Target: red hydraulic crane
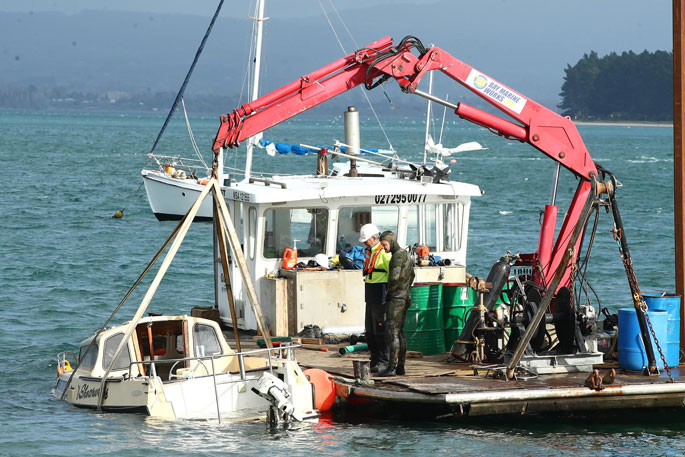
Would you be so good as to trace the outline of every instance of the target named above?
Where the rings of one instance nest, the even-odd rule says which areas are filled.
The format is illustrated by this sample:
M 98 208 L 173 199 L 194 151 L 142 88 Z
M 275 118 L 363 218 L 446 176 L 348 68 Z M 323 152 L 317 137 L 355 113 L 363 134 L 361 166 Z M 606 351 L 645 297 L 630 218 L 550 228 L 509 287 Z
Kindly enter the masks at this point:
M 390 37 L 383 38 L 320 69 L 306 75 L 223 116 L 213 146 L 215 152 L 221 148 L 236 147 L 242 141 L 304 111 L 362 84 L 369 90 L 390 79 L 394 79 L 404 92 L 419 95 L 451 107 L 459 117 L 484 127 L 497 135 L 529 144 L 567 169 L 579 178 L 578 186 L 555 242 L 554 238 L 558 208 L 553 203 L 546 206 L 534 262 L 535 266 L 534 279 L 536 283 L 546 288 L 548 297 L 539 309 L 547 307 L 554 294 L 563 287 L 572 288 L 574 267 L 578 256 L 575 243 L 581 236 L 588 216 L 590 203 L 597 195 L 606 194 L 613 196 L 612 183 L 597 181 L 598 170 L 573 122 L 536 102 L 454 57 L 438 47 L 425 48 L 418 38 L 408 36 L 395 45 Z M 453 104 L 435 98 L 419 90 L 419 83 L 428 71 L 440 71 L 512 118 L 515 123 L 463 103 Z M 626 272 L 634 277 L 626 244 L 623 254 L 627 255 Z M 638 289 L 632 292 L 637 292 L 636 307 L 641 307 L 642 299 Z M 647 328 L 640 323 L 643 337 L 647 336 Z M 637 289 L 637 281 L 629 281 L 632 289 Z M 537 326 L 544 314 L 544 309 L 537 320 Z M 623 230 L 617 230 L 624 241 Z

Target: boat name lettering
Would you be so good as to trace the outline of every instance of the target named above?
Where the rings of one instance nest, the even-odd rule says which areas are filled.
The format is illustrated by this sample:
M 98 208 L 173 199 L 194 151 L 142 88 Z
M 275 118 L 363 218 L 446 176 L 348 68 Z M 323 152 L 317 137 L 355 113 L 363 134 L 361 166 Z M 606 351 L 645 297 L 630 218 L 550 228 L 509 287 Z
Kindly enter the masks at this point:
M 233 191 L 233 199 L 239 201 L 249 202 L 250 200 L 250 194 L 243 192 L 237 191 Z
M 90 398 L 94 398 L 99 397 L 100 387 L 94 388 L 96 387 L 90 387 L 87 383 L 77 387 L 77 391 L 76 398 L 80 400 L 81 399 Z M 104 399 L 107 399 L 108 393 L 108 389 L 105 389 Z
M 410 203 L 422 203 L 426 201 L 427 195 L 425 194 L 392 194 L 388 195 L 375 195 L 375 204 L 380 205 L 386 205 Z

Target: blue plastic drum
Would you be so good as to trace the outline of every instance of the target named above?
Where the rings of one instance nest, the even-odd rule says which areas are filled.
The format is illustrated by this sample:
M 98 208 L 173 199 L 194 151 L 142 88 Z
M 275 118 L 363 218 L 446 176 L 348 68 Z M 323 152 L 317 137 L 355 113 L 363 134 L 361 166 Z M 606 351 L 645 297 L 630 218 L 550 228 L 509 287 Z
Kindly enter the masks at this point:
M 645 349 L 643 344 L 635 308 L 620 308 L 618 314 L 618 329 L 619 333 L 618 342 L 618 357 L 619 367 L 626 370 L 642 371 L 644 367 L 648 365 L 648 361 Z M 667 331 L 667 311 L 651 309 L 647 313 L 657 339 L 663 348 L 665 344 Z M 660 370 L 664 368 L 663 362 L 653 341 L 651 333 L 649 331 L 657 366 Z
M 666 362 L 669 367 L 674 367 L 679 365 L 680 353 L 680 313 L 681 299 L 680 295 L 665 293 L 646 293 L 642 295 L 647 305 L 650 310 L 656 309 L 668 311 L 667 327 L 666 344 L 661 343 L 662 348 L 665 348 L 665 352 Z

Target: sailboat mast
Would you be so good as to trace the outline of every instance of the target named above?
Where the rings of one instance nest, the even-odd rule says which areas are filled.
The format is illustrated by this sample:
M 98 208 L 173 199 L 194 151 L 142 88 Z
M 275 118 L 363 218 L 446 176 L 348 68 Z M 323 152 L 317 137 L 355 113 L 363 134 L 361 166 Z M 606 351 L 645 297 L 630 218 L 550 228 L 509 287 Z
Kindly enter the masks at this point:
M 262 39 L 264 16 L 264 0 L 257 0 L 257 17 L 254 19 L 257 21 L 255 47 L 255 51 L 253 75 L 252 89 L 250 99 L 250 103 L 258 98 L 259 88 L 259 83 L 261 63 Z M 246 154 L 245 177 L 247 180 L 251 175 L 253 149 L 263 135 L 260 133 L 249 138 L 246 145 L 247 152 Z
M 430 123 L 431 115 L 431 103 L 430 98 L 427 103 L 426 126 L 424 145 L 424 152 L 423 163 L 426 164 L 427 158 L 427 154 L 429 134 Z M 432 95 L 433 76 L 433 72 L 429 72 L 429 80 L 428 93 Z

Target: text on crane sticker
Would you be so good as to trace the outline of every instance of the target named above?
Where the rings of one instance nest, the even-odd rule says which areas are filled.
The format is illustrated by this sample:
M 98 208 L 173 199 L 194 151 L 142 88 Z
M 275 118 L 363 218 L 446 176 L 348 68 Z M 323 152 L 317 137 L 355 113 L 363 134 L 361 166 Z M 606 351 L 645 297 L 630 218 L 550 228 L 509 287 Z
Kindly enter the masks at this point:
M 496 81 L 472 68 L 466 81 L 467 85 L 482 93 L 488 98 L 517 113 L 520 114 L 527 101 L 527 100 Z

